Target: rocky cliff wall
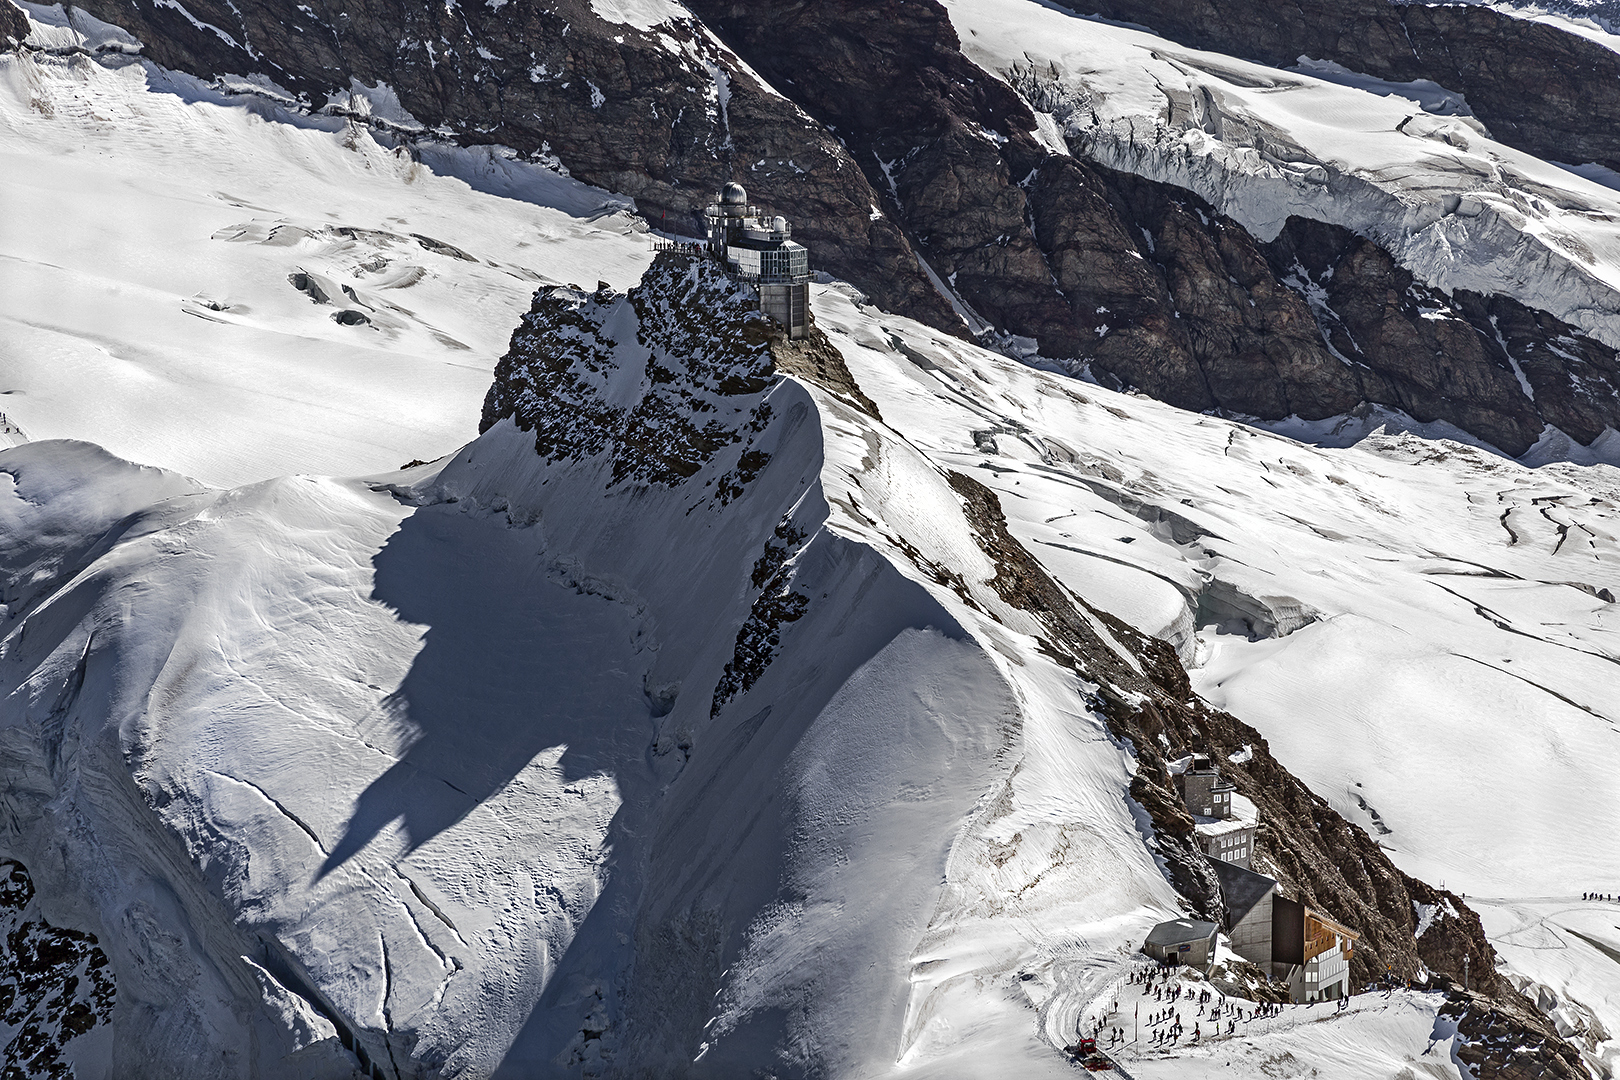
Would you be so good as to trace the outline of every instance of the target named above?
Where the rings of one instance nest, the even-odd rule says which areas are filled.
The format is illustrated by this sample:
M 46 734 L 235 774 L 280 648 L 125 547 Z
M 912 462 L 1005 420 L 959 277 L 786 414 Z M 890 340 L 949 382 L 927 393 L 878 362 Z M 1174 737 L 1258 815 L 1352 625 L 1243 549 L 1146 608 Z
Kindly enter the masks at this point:
M 1478 4 L 1414 4 L 1367 0 L 1308 0 L 1282 5 L 1255 0 L 1108 0 L 1098 3 L 1057 1 L 1082 15 L 1097 15 L 1145 26 L 1179 43 L 1287 68 L 1303 57 L 1335 62 L 1355 71 L 1394 81 L 1430 80 L 1464 95 L 1472 109 L 1498 140 L 1543 158 L 1576 164 L 1593 161 L 1620 170 L 1620 54 L 1592 40 Z
M 993 332 L 1031 340 L 1042 356 L 1186 408 L 1273 419 L 1339 416 L 1364 402 L 1394 406 L 1423 421 L 1444 420 L 1515 455 L 1528 450 L 1550 423 L 1586 444 L 1620 421 L 1620 374 L 1613 349 L 1506 296 L 1450 296 L 1413 278 L 1386 249 L 1341 229 L 1295 218 L 1269 246 L 1186 191 L 1057 152 L 1037 135 L 1037 118 L 1020 94 L 968 61 L 946 12 L 937 3 L 889 3 L 832 9 L 814 5 L 696 0 L 690 5 L 747 60 L 841 137 L 934 271 Z

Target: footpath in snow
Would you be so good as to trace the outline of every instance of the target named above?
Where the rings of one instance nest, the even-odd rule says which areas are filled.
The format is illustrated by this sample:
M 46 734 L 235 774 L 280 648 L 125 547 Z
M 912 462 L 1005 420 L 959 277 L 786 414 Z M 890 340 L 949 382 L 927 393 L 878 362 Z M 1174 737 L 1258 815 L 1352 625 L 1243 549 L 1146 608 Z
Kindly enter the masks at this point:
M 1358 1078 L 1411 1075 L 1457 1076 L 1455 1027 L 1437 1014 L 1443 995 L 1403 989 L 1368 992 L 1340 1002 L 1267 1005 L 1223 992 L 1194 968 L 1166 968 L 1137 953 L 1102 963 L 1089 972 L 1090 1000 L 1058 995 L 1055 987 L 1035 978 L 1024 983 L 1033 1002 L 1040 1008 L 1049 1039 L 1070 1046 L 1083 1037 L 1096 1037 L 1098 1048 L 1116 1061 L 1118 1073 L 1135 1080 L 1277 1075 Z M 1232 957 L 1223 946 L 1217 961 Z

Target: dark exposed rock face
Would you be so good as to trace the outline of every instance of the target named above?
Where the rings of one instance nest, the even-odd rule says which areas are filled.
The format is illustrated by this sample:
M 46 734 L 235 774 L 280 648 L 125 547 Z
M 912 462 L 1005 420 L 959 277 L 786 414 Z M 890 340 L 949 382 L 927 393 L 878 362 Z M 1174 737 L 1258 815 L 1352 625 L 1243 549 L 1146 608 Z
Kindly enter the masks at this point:
M 1282 67 L 1293 66 L 1301 55 L 1337 62 L 1352 70 L 1396 81 L 1428 79 L 1465 95 L 1472 109 L 1498 140 L 1544 158 L 1571 163 L 1598 162 L 1620 170 L 1620 54 L 1554 27 L 1527 22 L 1484 6 L 1390 3 L 1385 0 L 1300 0 L 1286 4 L 1252 0 L 1058 0 L 1074 11 L 1142 24 L 1178 42 Z
M 805 4 L 790 0 L 697 0 L 690 6 L 758 70 L 844 139 L 853 155 L 936 270 L 989 322 L 1023 333 L 1027 327 L 1061 323 L 1065 312 L 1026 222 L 1026 199 L 1017 184 L 1048 152 L 1031 138 L 1034 117 L 1011 89 L 966 60 L 945 10 L 939 4 L 884 0 L 878 3 Z
M 116 995 L 111 968 L 94 935 L 52 925 L 29 909 L 35 892 L 28 870 L 13 860 L 0 860 L 0 1023 L 12 1031 L 8 1040 L 0 1049 L 0 1070 L 6 1077 L 72 1078 L 72 1064 L 62 1056 L 67 1043 L 109 1020 Z
M 28 35 L 28 24 L 23 12 L 7 0 L 0 3 L 0 43 L 18 43 Z
M 1364 400 L 1400 407 L 1420 420 L 1444 419 L 1511 452 L 1523 452 L 1549 423 L 1588 443 L 1608 425 L 1620 426 L 1620 365 L 1615 351 L 1556 319 L 1503 296 L 1490 297 L 1462 291 L 1450 296 L 1419 284 L 1380 247 L 1341 228 L 1292 218 L 1281 236 L 1264 250 L 1276 275 L 1318 295 L 1322 335 L 1347 362 L 1371 370 L 1361 383 Z
M 1055 272 L 1077 320 L 1092 325 L 1098 340 L 1087 355 L 1094 374 L 1190 409 L 1219 409 L 1273 420 L 1292 414 L 1312 420 L 1342 414 L 1364 401 L 1398 408 L 1423 421 L 1444 420 L 1513 454 L 1523 453 L 1550 423 L 1586 443 L 1620 422 L 1620 363 L 1614 350 L 1507 297 L 1441 293 L 1416 281 L 1378 245 L 1337 226 L 1292 217 L 1276 240 L 1264 245 L 1189 192 L 1062 158 L 1044 164 L 1035 191 L 1056 173 L 1053 196 L 1064 205 L 1048 223 L 1037 206 L 1036 231 L 1053 253 Z M 1120 221 L 1132 222 L 1141 237 L 1136 259 L 1098 271 L 1095 249 L 1107 248 L 1121 232 Z M 1101 211 L 1105 202 L 1116 210 L 1114 221 Z
M 1351 983 L 1359 987 L 1391 973 L 1403 980 L 1417 980 L 1424 968 L 1438 975 L 1441 988 L 1461 983 L 1463 957 L 1469 960 L 1475 994 L 1457 1009 L 1478 1076 L 1579 1076 L 1578 1053 L 1495 972 L 1496 957 L 1475 914 L 1459 898 L 1400 872 L 1364 830 L 1346 821 L 1277 762 L 1255 729 L 1196 698 L 1172 647 L 1067 594 L 1009 534 L 997 495 L 965 475 L 951 474 L 951 485 L 963 499 L 980 545 L 999 568 L 991 586 L 1008 603 L 1034 614 L 1047 628 L 1046 650 L 1099 685 L 1097 705 L 1115 736 L 1131 744 L 1139 767 L 1130 794 L 1152 817 L 1157 848 L 1178 890 L 1204 915 L 1219 922 L 1223 909 L 1215 877 L 1194 844 L 1193 822 L 1173 786 L 1166 759 L 1194 751 L 1217 754 L 1224 773 L 1260 810 L 1262 829 L 1256 848 L 1256 868 L 1277 878 L 1285 893 L 1357 929 L 1362 935 L 1351 962 Z M 1142 663 L 1142 674 L 1125 664 L 1089 624 L 1088 616 L 1101 622 Z M 1418 904 L 1433 907 L 1433 921 L 1418 938 Z M 1237 764 L 1230 755 L 1248 746 L 1249 759 Z M 1545 1071 L 1522 1071 L 1532 1057 Z
M 1441 1017 L 1456 1024 L 1461 1043 L 1456 1054 L 1478 1080 L 1570 1080 L 1591 1075 L 1582 1065 L 1576 1052 L 1558 1037 L 1545 1017 L 1541 1016 L 1517 995 L 1491 997 L 1480 993 L 1468 993 L 1453 987 L 1448 993 L 1448 1001 L 1440 1010 Z
M 628 295 L 604 289 L 588 295 L 570 287 L 542 288 L 497 367 L 481 420 L 481 432 L 507 417 L 535 435 L 537 453 L 549 460 L 579 460 L 611 452 L 610 484 L 630 483 L 675 485 L 696 473 L 721 450 L 739 443 L 743 448 L 735 469 L 721 480 L 716 498 L 726 502 L 731 484 L 747 482 L 738 474 L 757 473 L 764 463 L 751 458 L 754 436 L 764 429 L 772 411 L 762 394 L 774 380 L 770 320 L 749 307 L 756 298 L 751 289 L 729 278 L 712 259 L 680 252 L 662 253 Z M 624 329 L 623 307 L 635 315 L 636 341 L 618 341 L 611 335 Z M 638 390 L 629 401 L 621 388 L 627 383 Z
M 738 694 L 747 692 L 764 672 L 780 647 L 782 627 L 803 618 L 810 605 L 810 598 L 792 587 L 793 574 L 789 560 L 807 537 L 785 517 L 777 526 L 772 539 L 767 541 L 751 572 L 751 584 L 758 592 L 744 624 L 739 630 L 733 655 L 715 688 L 711 706 L 711 717 L 717 716 L 725 705 Z

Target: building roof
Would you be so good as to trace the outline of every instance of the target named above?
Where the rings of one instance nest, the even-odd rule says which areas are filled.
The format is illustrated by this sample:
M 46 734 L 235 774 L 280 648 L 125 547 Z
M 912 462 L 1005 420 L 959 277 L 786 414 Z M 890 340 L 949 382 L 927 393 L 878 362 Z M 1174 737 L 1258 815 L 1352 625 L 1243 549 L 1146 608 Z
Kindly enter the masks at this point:
M 1234 793 L 1231 798 L 1230 810 L 1232 816 L 1226 819 L 1194 814 L 1195 831 L 1204 836 L 1219 836 L 1249 828 L 1257 827 L 1259 820 L 1258 808 L 1251 800 L 1239 794 Z
M 1146 944 L 1165 946 L 1207 940 L 1217 931 L 1215 923 L 1187 919 L 1177 919 L 1160 923 L 1147 935 Z
M 1359 940 L 1361 935 L 1314 908 L 1306 907 L 1307 918 L 1315 920 L 1331 931 L 1354 940 Z
M 776 250 L 801 251 L 808 251 L 805 247 L 791 240 L 752 237 L 744 235 L 727 241 L 727 246 L 733 248 L 767 251 Z
M 1173 776 L 1190 773 L 1209 774 L 1219 774 L 1219 765 L 1215 755 L 1201 752 L 1195 752 L 1167 762 L 1167 769 Z
M 1230 926 L 1234 926 L 1240 921 L 1278 885 L 1276 880 L 1221 860 L 1206 857 L 1218 879 L 1227 908 Z

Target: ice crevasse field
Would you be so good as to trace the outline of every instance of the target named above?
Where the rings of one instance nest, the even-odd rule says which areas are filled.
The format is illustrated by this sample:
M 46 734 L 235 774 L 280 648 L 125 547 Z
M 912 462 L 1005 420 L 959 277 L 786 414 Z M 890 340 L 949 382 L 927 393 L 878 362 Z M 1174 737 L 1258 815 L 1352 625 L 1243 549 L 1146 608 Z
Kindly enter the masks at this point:
M 330 984 L 356 1016 L 452 1043 L 475 1014 L 479 1036 L 454 1052 L 482 1061 L 555 1044 L 541 1005 L 588 1013 L 558 972 L 578 933 L 605 960 L 630 947 L 613 918 L 612 821 L 656 799 L 670 766 L 640 753 L 660 701 L 653 641 L 682 596 L 651 535 L 575 537 L 581 550 L 634 567 L 647 608 L 583 579 L 520 524 L 513 477 L 483 465 L 523 441 L 498 431 L 468 452 L 495 362 L 540 284 L 633 286 L 653 257 L 626 200 L 491 151 L 402 144 L 383 132 L 129 62 L 0 56 L 0 409 L 13 451 L 0 457 L 6 534 L 95 535 L 132 514 L 141 524 L 97 574 L 140 595 L 128 667 L 171 689 L 164 727 L 119 731 L 154 782 L 188 794 L 165 824 L 191 852 L 231 862 L 226 835 L 247 836 L 254 870 L 233 903 L 331 963 Z M 1199 693 L 1258 728 L 1287 768 L 1381 842 L 1401 869 L 1468 895 L 1515 981 L 1620 1035 L 1620 909 L 1570 899 L 1611 879 L 1619 827 L 1620 609 L 1596 594 L 1620 592 L 1620 471 L 1605 465 L 1520 465 L 1475 446 L 1387 428 L 1344 448 L 1321 447 L 1043 373 L 872 308 L 846 284 L 816 286 L 816 317 L 884 419 L 871 422 L 811 386 L 781 392 L 815 419 L 781 459 L 819 497 L 838 557 L 907 569 L 900 540 L 982 579 L 995 572 L 954 519 L 942 471 L 967 474 L 998 493 L 1012 533 L 1064 587 L 1178 648 Z M 1146 926 L 1179 910 L 1123 801 L 1129 761 L 1029 637 L 932 592 L 942 631 L 909 627 L 859 665 L 824 705 L 825 740 L 782 764 L 812 819 L 844 827 L 827 805 L 924 776 L 916 821 L 793 864 L 809 906 L 758 921 L 756 945 L 711 1019 L 732 1032 L 829 971 L 815 953 L 858 946 L 903 975 L 855 979 L 806 1029 L 873 1031 L 871 1043 L 837 1050 L 850 1074 L 950 1075 L 1015 1061 L 1031 1076 L 1068 1069 L 1050 1051 L 1119 981 Z M 1131 1064 L 1138 1076 L 1253 1075 L 1279 1063 L 1325 1077 L 1457 1075 L 1431 1000 L 1401 993 L 1290 1020 L 1179 1056 Z M 954 839 L 999 784 L 1012 786 L 1030 861 L 1065 852 L 1029 894 L 994 910 L 972 904 L 1030 866 L 963 863 Z M 894 923 L 853 946 L 835 917 L 838 906 L 891 903 Z M 266 978 L 264 992 L 316 1048 L 328 1023 Z M 1023 715 L 1018 780 L 995 758 L 998 716 Z M 44 670 L 91 654 L 72 604 L 61 605 L 63 651 Z M 887 673 L 903 670 L 935 696 L 887 700 Z M 442 800 L 400 801 L 417 772 L 442 776 Z M 208 984 L 189 1007 L 224 1018 L 231 987 Z M 923 751 L 859 734 L 876 714 Z M 107 1044 L 86 1040 L 80 1068 L 113 1068 Z M 65 922 L 115 901 L 90 894 L 60 909 Z M 144 852 L 152 837 L 133 827 L 109 843 Z M 463 493 L 465 506 L 399 496 L 432 490 Z M 885 901 L 897 864 L 920 884 Z M 96 880 L 88 861 L 61 869 L 65 879 Z M 536 877 L 563 883 L 553 897 L 532 896 Z M 499 509 L 479 485 L 511 488 Z M 722 614 L 684 608 L 691 627 Z M 1613 1067 L 1620 1042 L 1593 1051 Z

